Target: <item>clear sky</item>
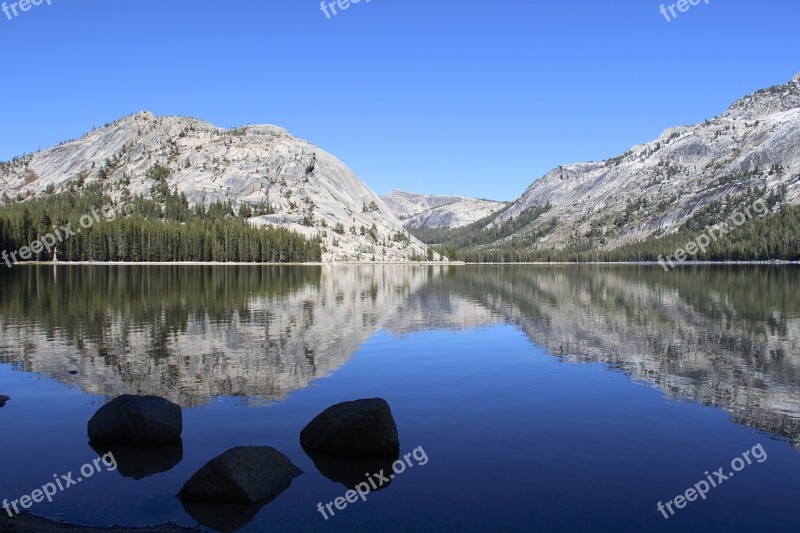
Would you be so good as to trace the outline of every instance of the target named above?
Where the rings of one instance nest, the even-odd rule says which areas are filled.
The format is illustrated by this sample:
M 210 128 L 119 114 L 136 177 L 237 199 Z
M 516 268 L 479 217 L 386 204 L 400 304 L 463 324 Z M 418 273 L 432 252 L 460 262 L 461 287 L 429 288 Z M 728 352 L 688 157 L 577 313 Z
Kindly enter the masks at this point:
M 536 179 L 559 164 L 613 157 L 635 144 L 651 140 L 667 127 L 698 122 L 723 112 L 734 99 L 760 88 L 786 82 L 800 71 L 800 3 L 796 0 L 703 0 L 670 22 L 658 11 L 662 0 L 502 0 L 362 0 L 328 19 L 317 0 L 48 0 L 10 19 L 0 11 L 2 102 L 0 106 L 0 160 L 53 145 L 138 110 L 197 117 L 224 127 L 264 123 L 277 124 L 335 154 L 379 194 L 398 188 L 433 194 L 460 194 L 509 200 L 517 197 Z

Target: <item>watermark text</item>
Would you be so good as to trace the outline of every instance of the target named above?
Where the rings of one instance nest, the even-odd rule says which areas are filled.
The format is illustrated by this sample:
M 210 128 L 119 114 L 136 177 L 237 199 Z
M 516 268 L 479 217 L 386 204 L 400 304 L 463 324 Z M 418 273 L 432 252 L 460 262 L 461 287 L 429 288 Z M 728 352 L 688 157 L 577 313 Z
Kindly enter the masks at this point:
M 31 8 L 35 6 L 39 6 L 44 3 L 48 5 L 52 5 L 52 0 L 19 0 L 8 4 L 10 3 L 4 1 L 0 6 L 0 10 L 4 13 L 9 21 L 10 21 L 24 13 L 30 11 Z
M 696 6 L 702 2 L 704 2 L 707 6 L 710 2 L 710 0 L 679 0 L 675 3 L 667 5 L 661 4 L 659 11 L 665 18 L 667 22 L 670 22 L 678 17 L 678 13 L 686 13 L 692 6 Z
M 691 502 L 695 502 L 698 498 L 706 500 L 710 491 L 733 477 L 737 473 L 745 469 L 747 465 L 752 465 L 754 460 L 758 463 L 764 463 L 767 459 L 767 453 L 759 442 L 750 450 L 746 450 L 741 457 L 734 458 L 730 464 L 730 471 L 726 472 L 727 468 L 721 467 L 712 473 L 705 471 L 705 478 L 697 482 L 693 487 L 688 489 L 683 493 L 664 503 L 660 501 L 657 504 L 657 509 L 663 516 L 665 520 L 676 514 L 676 510 L 684 509 Z
M 392 464 L 392 471 L 394 472 L 387 475 L 383 469 L 379 473 L 372 475 L 366 473 L 367 480 L 356 485 L 354 490 L 350 490 L 343 496 L 338 497 L 324 505 L 321 501 L 318 504 L 318 510 L 322 515 L 325 521 L 336 514 L 334 507 L 341 512 L 347 507 L 348 503 L 356 503 L 360 497 L 363 502 L 367 502 L 367 496 L 370 492 L 390 483 L 397 475 L 401 474 L 408 468 L 415 466 L 411 459 L 412 456 L 418 466 L 424 466 L 428 461 L 428 457 L 422 446 L 415 448 L 412 452 L 407 453 Z
M 110 452 L 96 459 L 92 462 L 84 465 L 79 470 L 80 475 L 76 478 L 72 471 L 64 475 L 53 474 L 53 481 L 45 484 L 39 489 L 33 490 L 31 494 L 10 501 L 6 499 L 3 500 L 2 509 L 6 511 L 9 517 L 31 508 L 35 503 L 41 503 L 46 499 L 50 504 L 57 494 L 66 490 L 102 471 L 103 465 L 108 472 L 117 470 L 117 463 L 112 453 Z
M 363 0 L 322 0 L 320 6 L 321 11 L 323 12 L 328 20 L 339 13 L 348 9 L 354 4 L 358 4 Z M 369 3 L 371 0 L 364 0 L 365 3 Z
M 666 257 L 659 256 L 658 262 L 666 272 L 675 267 L 675 261 L 683 262 L 700 253 L 705 253 L 711 244 L 730 234 L 737 228 L 756 217 L 762 217 L 770 213 L 767 204 L 762 200 L 757 200 L 751 207 L 734 213 L 728 221 L 708 227 L 693 241 L 686 244 L 686 246 L 675 251 L 675 253 Z

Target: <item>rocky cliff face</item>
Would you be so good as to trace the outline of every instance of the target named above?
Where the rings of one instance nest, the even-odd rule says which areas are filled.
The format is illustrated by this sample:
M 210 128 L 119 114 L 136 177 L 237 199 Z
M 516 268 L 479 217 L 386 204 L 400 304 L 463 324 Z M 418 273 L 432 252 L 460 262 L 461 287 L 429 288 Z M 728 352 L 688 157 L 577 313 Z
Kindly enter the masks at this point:
M 381 197 L 396 217 L 402 221 L 404 226 L 409 229 L 432 228 L 455 228 L 465 226 L 484 218 L 506 207 L 506 203 L 459 196 L 442 196 L 426 195 L 397 190 Z
M 699 209 L 714 202 L 736 201 L 746 195 L 764 197 L 772 193 L 778 195 L 782 202 L 800 203 L 800 74 L 789 83 L 756 92 L 737 101 L 723 115 L 696 125 L 670 128 L 654 141 L 634 147 L 618 157 L 600 163 L 582 163 L 560 166 L 532 184 L 526 192 L 489 225 L 495 225 L 519 216 L 534 207 L 550 205 L 551 209 L 546 215 L 523 229 L 522 233 L 532 233 L 556 219 L 558 223 L 539 243 L 540 247 L 561 247 L 570 242 L 588 235 L 599 236 L 597 243 L 609 248 L 658 233 L 674 231 Z
M 0 164 L 0 186 L 4 199 L 26 199 L 49 192 L 60 192 L 72 186 L 100 181 L 104 183 L 112 197 L 121 202 L 134 195 L 149 196 L 153 182 L 146 177 L 148 169 L 158 164 L 169 168 L 168 186 L 186 194 L 190 204 L 232 201 L 234 206 L 268 204 L 276 213 L 252 219 L 255 225 L 273 224 L 287 227 L 311 237 L 320 237 L 325 248 L 324 261 L 359 260 L 406 261 L 414 254 L 425 256 L 426 247 L 408 234 L 387 206 L 351 170 L 329 153 L 274 126 L 256 126 L 225 130 L 195 119 L 179 117 L 157 117 L 147 112 L 141 112 L 94 131 L 77 140 L 5 163 Z

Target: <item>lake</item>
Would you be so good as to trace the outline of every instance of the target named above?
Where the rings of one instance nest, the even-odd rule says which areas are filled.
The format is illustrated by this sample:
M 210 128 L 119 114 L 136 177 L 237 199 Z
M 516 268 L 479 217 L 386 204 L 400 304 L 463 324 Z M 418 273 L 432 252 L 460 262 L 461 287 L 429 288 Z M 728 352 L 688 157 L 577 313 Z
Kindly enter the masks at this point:
M 106 400 L 125 393 L 161 395 L 183 406 L 184 426 L 182 445 L 153 459 L 120 454 L 116 471 L 102 471 L 30 509 L 38 515 L 91 525 L 214 524 L 220 518 L 184 508 L 175 495 L 194 472 L 223 451 L 238 445 L 270 445 L 283 452 L 304 471 L 278 498 L 259 509 L 222 519 L 227 529 L 293 531 L 798 531 L 800 517 L 800 268 L 789 266 L 687 266 L 667 273 L 657 266 L 364 266 L 253 267 L 195 266 L 21 266 L 0 271 L 0 393 L 11 398 L 1 410 L 0 498 L 15 499 L 99 457 L 87 442 L 86 423 Z M 301 429 L 323 409 L 342 401 L 375 397 L 387 399 L 397 423 L 403 454 L 422 448 L 426 457 L 393 478 L 391 484 L 325 519 L 317 508 L 349 490 L 331 470 L 306 455 L 298 440 Z M 704 495 L 688 502 L 675 498 L 698 484 Z

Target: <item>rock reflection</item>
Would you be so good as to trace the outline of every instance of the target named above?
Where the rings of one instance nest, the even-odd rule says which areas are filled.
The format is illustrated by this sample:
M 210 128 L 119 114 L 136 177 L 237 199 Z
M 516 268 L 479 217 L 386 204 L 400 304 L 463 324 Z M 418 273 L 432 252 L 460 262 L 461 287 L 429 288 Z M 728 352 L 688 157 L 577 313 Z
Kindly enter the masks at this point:
M 337 457 L 321 453 L 304 447 L 304 450 L 321 474 L 335 483 L 339 483 L 350 489 L 355 489 L 358 484 L 365 482 L 368 478 L 380 473 L 384 474 L 386 478 L 393 472 L 392 465 L 400 456 L 352 457 Z M 391 480 L 385 482 L 371 491 L 375 492 L 386 488 L 391 484 Z
M 504 267 L 468 268 L 449 279 L 445 286 L 463 297 L 482 301 L 487 308 L 522 329 L 534 343 L 547 348 L 554 355 L 569 362 L 600 362 L 630 375 L 633 379 L 657 386 L 669 395 L 723 408 L 739 423 L 791 438 L 800 449 L 800 299 L 800 269 L 792 267 L 693 266 L 666 273 L 656 266 L 630 266 Z
M 248 506 L 232 504 L 217 504 L 197 502 L 181 502 L 187 514 L 203 526 L 222 533 L 231 533 L 239 530 L 248 525 L 268 502 Z
M 163 446 L 148 448 L 144 448 L 115 445 L 90 444 L 91 448 L 101 457 L 110 452 L 116 461 L 118 473 L 124 477 L 139 480 L 157 474 L 167 472 L 179 464 L 183 459 L 183 444 L 180 440 Z

